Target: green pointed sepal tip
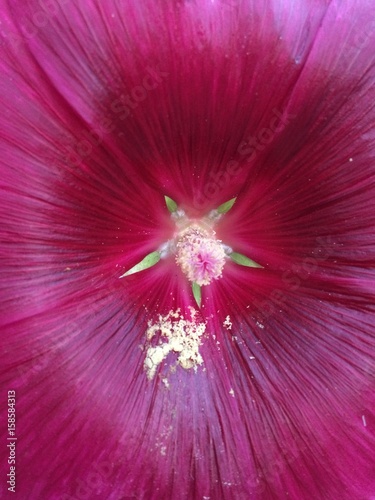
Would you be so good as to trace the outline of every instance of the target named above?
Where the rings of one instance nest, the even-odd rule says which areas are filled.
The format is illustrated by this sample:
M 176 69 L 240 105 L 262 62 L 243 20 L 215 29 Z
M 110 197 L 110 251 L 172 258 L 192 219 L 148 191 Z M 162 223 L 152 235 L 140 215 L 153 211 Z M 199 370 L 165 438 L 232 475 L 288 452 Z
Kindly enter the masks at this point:
M 216 210 L 219 214 L 224 214 L 228 212 L 233 206 L 236 201 L 236 197 L 234 198 L 233 198 L 219 206 Z
M 237 263 L 236 264 L 248 267 L 258 268 L 262 268 L 264 267 L 250 259 L 244 255 L 241 254 L 236 252 L 232 252 L 229 256 L 233 262 Z
M 192 287 L 193 295 L 196 302 L 199 308 L 201 307 L 201 286 L 194 282 L 193 281 Z
M 176 202 L 174 200 L 167 196 L 164 196 L 167 207 L 170 213 L 174 213 L 175 212 L 178 210 L 178 206 Z
M 159 252 L 158 251 L 154 251 L 149 254 L 140 262 L 134 266 L 120 277 L 121 278 L 128 276 L 133 274 L 147 269 L 153 266 L 158 263 L 161 257 Z

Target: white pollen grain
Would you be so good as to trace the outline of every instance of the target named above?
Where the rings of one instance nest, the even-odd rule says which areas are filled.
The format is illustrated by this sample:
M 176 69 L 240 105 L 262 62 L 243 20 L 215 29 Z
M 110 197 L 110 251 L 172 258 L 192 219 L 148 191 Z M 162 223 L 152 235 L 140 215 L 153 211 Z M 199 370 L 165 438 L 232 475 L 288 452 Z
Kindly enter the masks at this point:
M 227 316 L 224 322 L 223 321 L 223 325 L 227 330 L 231 330 L 233 325 L 232 323 L 229 315 L 227 315 Z
M 365 428 L 367 425 L 366 419 L 364 414 L 363 416 L 362 414 L 362 421 Z
M 170 387 L 169 382 L 167 378 L 163 378 L 162 381 L 166 388 L 169 388 Z

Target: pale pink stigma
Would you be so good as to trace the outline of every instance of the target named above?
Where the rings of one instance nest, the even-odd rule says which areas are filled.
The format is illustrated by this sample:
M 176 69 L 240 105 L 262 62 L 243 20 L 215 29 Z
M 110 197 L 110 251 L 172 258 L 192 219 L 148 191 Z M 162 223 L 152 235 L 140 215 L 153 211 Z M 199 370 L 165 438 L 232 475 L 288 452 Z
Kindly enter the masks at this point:
M 214 279 L 221 278 L 226 256 L 223 243 L 214 237 L 214 232 L 209 232 L 197 225 L 189 227 L 179 234 L 176 246 L 176 262 L 190 281 L 195 283 L 200 286 L 209 284 Z

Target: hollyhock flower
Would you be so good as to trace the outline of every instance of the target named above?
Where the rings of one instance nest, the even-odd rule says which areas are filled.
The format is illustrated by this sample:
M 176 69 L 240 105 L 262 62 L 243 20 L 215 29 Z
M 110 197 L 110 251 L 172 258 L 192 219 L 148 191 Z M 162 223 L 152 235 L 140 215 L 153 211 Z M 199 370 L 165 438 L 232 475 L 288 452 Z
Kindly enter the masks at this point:
M 374 9 L 371 0 L 264 1 L 246 0 L 145 0 L 129 2 L 89 0 L 1 0 L 1 227 L 1 429 L 1 499 L 16 493 L 23 499 L 275 499 L 370 499 L 375 497 L 374 460 L 375 438 L 374 351 L 375 106 Z

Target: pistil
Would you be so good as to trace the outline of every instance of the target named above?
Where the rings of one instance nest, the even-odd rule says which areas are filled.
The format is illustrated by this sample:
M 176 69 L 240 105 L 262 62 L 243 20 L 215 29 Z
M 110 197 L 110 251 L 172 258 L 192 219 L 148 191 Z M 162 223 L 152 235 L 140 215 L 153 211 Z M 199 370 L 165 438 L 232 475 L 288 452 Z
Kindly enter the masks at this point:
M 180 267 L 182 271 L 190 281 L 200 286 L 210 284 L 213 279 L 221 278 L 226 256 L 222 242 L 216 239 L 214 230 L 211 233 L 194 223 L 191 226 L 184 230 L 178 235 L 176 246 L 176 262 Z

